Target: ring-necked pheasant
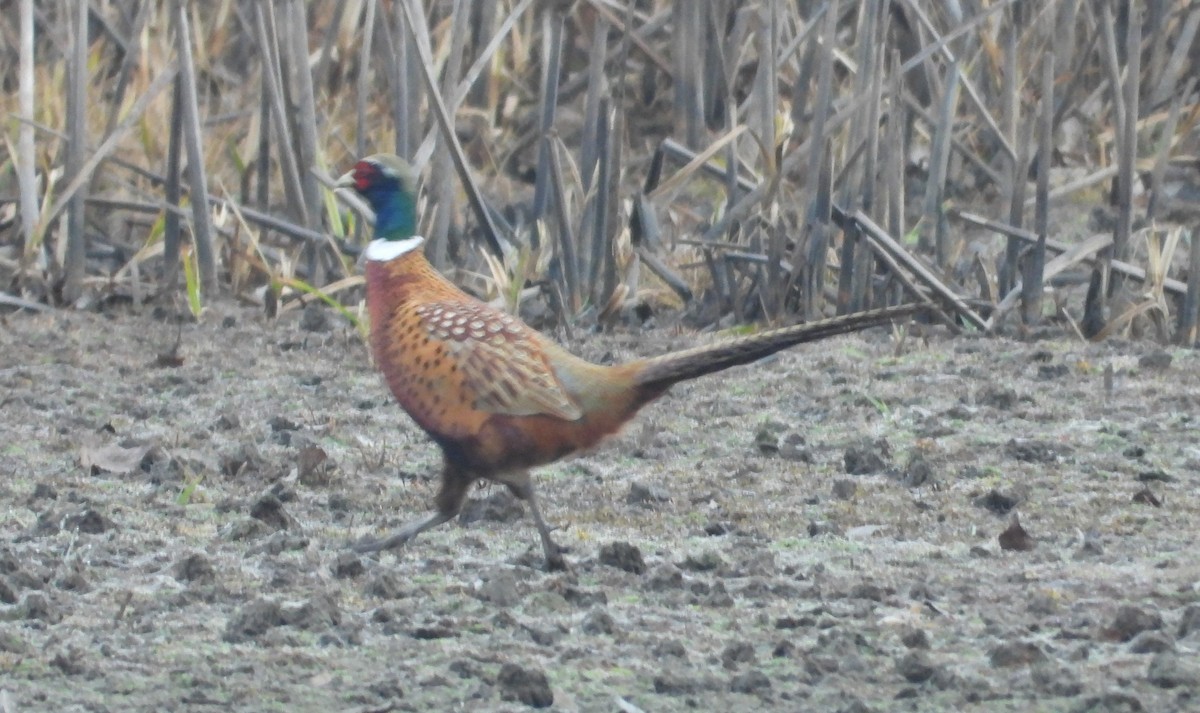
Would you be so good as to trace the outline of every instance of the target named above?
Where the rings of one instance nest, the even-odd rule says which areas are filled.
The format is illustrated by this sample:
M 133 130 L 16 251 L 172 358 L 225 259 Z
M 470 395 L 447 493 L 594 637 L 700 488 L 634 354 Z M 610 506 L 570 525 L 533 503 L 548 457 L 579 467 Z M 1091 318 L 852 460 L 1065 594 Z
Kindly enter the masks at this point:
M 565 566 L 537 504 L 528 470 L 592 446 L 616 431 L 640 409 L 675 383 L 753 361 L 791 346 L 891 322 L 920 310 L 919 305 L 904 305 L 768 331 L 756 335 L 614 366 L 596 365 L 575 357 L 514 317 L 493 308 L 464 293 L 432 268 L 422 252 L 423 238 L 416 235 L 416 175 L 411 167 L 396 156 L 381 154 L 362 159 L 337 184 L 355 189 L 375 211 L 375 237 L 366 250 L 366 278 L 371 346 L 376 363 L 401 406 L 443 449 L 444 464 L 434 512 L 381 540 L 366 539 L 353 546 L 362 553 L 396 547 L 458 515 L 470 485 L 480 478 L 502 483 L 527 504 L 537 528 L 549 569 Z

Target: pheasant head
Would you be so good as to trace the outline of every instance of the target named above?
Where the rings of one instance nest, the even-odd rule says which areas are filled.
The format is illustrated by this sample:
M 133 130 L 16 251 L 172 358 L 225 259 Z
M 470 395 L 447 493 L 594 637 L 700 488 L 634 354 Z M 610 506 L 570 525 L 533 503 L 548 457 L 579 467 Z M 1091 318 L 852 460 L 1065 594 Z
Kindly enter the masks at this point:
M 377 154 L 359 160 L 352 169 L 338 180 L 337 186 L 352 188 L 368 202 L 375 214 L 375 239 L 390 241 L 407 241 L 416 235 L 416 210 L 417 178 L 415 170 L 405 161 L 392 154 Z

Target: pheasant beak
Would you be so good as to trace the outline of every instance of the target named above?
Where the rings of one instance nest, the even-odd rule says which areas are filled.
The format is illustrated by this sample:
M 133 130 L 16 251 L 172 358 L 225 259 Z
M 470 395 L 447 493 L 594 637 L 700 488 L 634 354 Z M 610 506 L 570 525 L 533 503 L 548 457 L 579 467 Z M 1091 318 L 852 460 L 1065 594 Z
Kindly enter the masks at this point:
M 354 177 L 355 171 L 352 169 L 341 176 L 335 183 L 335 188 L 349 188 L 353 189 L 356 188 L 356 181 Z

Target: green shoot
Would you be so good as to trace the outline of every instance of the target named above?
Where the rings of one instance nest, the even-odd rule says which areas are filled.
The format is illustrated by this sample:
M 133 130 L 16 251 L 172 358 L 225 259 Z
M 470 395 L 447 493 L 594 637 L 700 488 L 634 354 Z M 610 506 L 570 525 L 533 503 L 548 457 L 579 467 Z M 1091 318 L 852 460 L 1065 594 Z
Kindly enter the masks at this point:
M 196 320 L 200 320 L 203 310 L 198 260 L 191 244 L 183 246 L 181 253 L 181 257 L 183 264 L 187 296 L 189 309 Z

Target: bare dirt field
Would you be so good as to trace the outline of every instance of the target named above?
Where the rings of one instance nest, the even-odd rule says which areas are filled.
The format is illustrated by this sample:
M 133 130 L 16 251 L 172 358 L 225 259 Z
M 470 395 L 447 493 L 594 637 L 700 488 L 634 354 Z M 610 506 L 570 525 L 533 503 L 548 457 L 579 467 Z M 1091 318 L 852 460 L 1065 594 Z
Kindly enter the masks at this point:
M 389 397 L 355 333 L 330 312 L 312 311 L 269 322 L 250 309 L 217 303 L 199 324 L 185 324 L 174 356 L 175 327 L 149 313 L 9 315 L 0 326 L 0 711 L 335 711 L 522 710 L 531 705 L 583 711 L 1200 711 L 1200 355 L 1118 340 L 1092 345 L 1062 334 L 1033 341 L 909 334 L 900 345 L 884 330 L 817 344 L 674 389 L 603 449 L 537 472 L 544 507 L 573 570 L 544 573 L 533 526 L 501 488 L 478 489 L 467 514 L 396 552 L 358 558 L 346 543 L 393 528 L 424 513 L 435 491 L 439 454 Z M 581 336 L 569 347 L 593 360 L 620 360 L 685 347 L 711 337 L 662 332 Z

